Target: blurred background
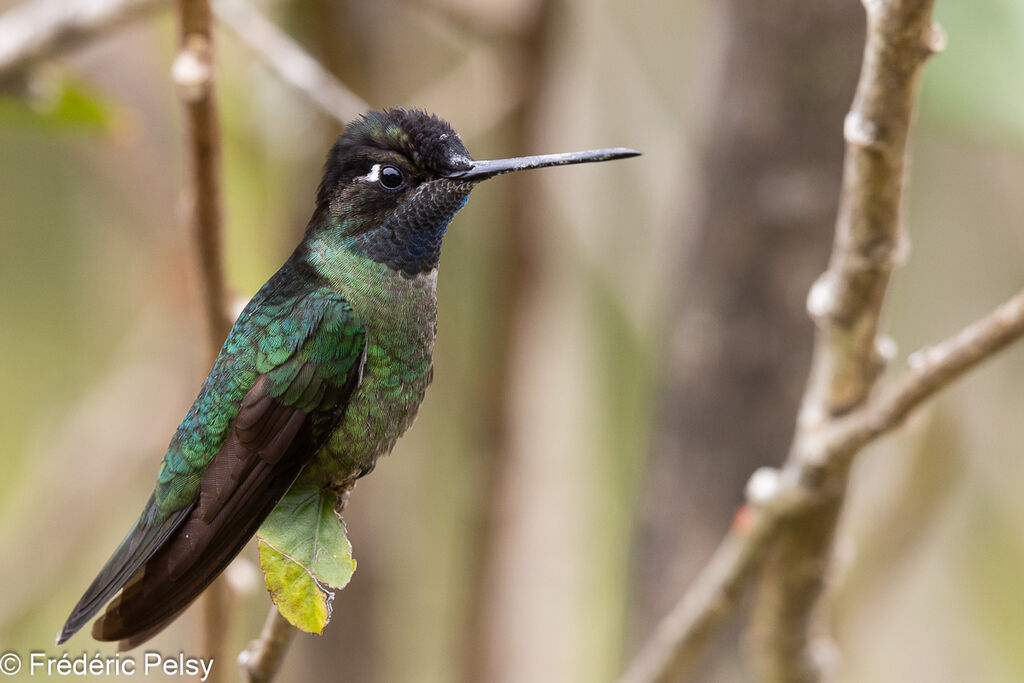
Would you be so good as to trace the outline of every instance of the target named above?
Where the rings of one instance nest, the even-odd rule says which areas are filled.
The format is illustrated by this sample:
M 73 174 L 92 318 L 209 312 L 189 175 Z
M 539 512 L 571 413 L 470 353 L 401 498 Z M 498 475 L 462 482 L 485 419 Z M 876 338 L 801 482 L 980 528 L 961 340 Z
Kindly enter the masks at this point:
M 863 44 L 863 10 L 857 0 L 687 0 L 622 3 L 611 0 L 289 0 L 257 5 L 372 106 L 420 106 L 450 120 L 477 159 L 620 145 L 643 150 L 640 160 L 518 175 L 482 185 L 448 231 L 441 272 L 435 380 L 414 427 L 354 492 L 345 515 L 358 566 L 323 636 L 297 636 L 279 680 L 414 681 L 610 681 L 618 675 L 704 562 L 730 523 L 750 471 L 784 458 L 807 368 L 812 331 L 803 302 L 830 249 L 843 146 L 842 119 L 851 101 Z M 149 494 L 162 451 L 208 370 L 198 270 L 178 204 L 182 178 L 181 110 L 168 74 L 176 50 L 173 17 L 165 6 L 12 79 L 0 91 L 0 382 L 0 650 L 47 650 L 70 608 L 131 524 Z M 838 644 L 836 681 L 1024 681 L 1024 516 L 1021 399 L 1024 353 L 1017 347 L 984 366 L 859 459 L 843 524 L 827 619 Z M 936 10 L 950 46 L 925 67 L 906 212 L 912 243 L 908 262 L 895 276 L 883 326 L 905 356 L 981 315 L 1024 284 L 1024 86 L 1024 4 L 1005 0 L 939 1 Z M 233 294 L 247 299 L 289 254 L 308 220 L 324 154 L 342 127 L 285 84 L 231 32 L 219 30 L 218 95 L 223 133 L 227 276 Z M 269 603 L 250 547 L 232 570 L 239 593 L 229 639 L 234 653 L 257 635 Z M 713 646 L 696 680 L 747 681 L 739 618 Z M 193 608 L 151 644 L 158 651 L 199 653 L 199 611 Z M 72 655 L 98 647 L 84 632 L 67 644 Z

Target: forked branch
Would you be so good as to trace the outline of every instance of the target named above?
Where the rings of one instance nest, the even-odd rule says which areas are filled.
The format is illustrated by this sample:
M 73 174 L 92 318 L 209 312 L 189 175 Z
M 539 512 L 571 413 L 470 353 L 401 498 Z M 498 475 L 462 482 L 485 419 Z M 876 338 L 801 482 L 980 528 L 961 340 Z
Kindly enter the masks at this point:
M 1024 334 L 1024 292 L 1017 295 L 991 313 L 940 344 L 912 355 L 908 369 L 882 392 L 871 392 L 890 354 L 878 338 L 879 321 L 892 270 L 905 256 L 907 240 L 901 226 L 907 141 L 923 62 L 944 46 L 945 37 L 932 20 L 933 0 L 865 0 L 869 31 L 855 100 L 843 128 L 847 147 L 835 242 L 829 267 L 809 293 L 808 308 L 818 327 L 814 358 L 789 457 L 782 470 L 760 469 L 748 484 L 748 504 L 715 555 L 672 612 L 662 622 L 624 677 L 630 683 L 675 680 L 695 661 L 710 633 L 734 608 L 747 586 L 758 576 L 763 577 L 753 619 L 753 651 L 761 681 L 789 683 L 818 680 L 821 673 L 813 655 L 815 640 L 813 617 L 822 592 L 851 461 L 864 445 L 899 426 L 909 414 L 950 382 Z
M 643 683 L 678 680 L 698 658 L 709 635 L 729 615 L 755 575 L 759 562 L 787 525 L 810 514 L 831 494 L 812 483 L 818 479 L 817 472 L 842 467 L 864 446 L 900 426 L 912 412 L 933 398 L 938 392 L 1024 335 L 1024 290 L 988 314 L 942 342 L 912 354 L 906 370 L 872 400 L 843 417 L 835 420 L 804 444 L 808 453 L 779 471 L 766 468 L 755 473 L 747 489 L 748 505 L 742 509 L 735 524 L 712 558 L 669 615 L 664 618 L 624 676 L 621 683 Z
M 933 0 L 865 0 L 867 35 L 861 73 L 853 103 L 844 125 L 846 152 L 833 251 L 828 269 L 811 288 L 807 306 L 818 327 L 809 381 L 802 400 L 793 444 L 782 474 L 799 478 L 801 489 L 816 494 L 817 503 L 802 515 L 789 519 L 767 557 L 751 624 L 753 660 L 763 682 L 809 683 L 820 679 L 820 662 L 815 661 L 815 613 L 824 589 L 836 527 L 845 496 L 851 457 L 825 457 L 821 434 L 834 428 L 834 421 L 865 403 L 890 354 L 878 337 L 879 321 L 893 269 L 905 258 L 908 239 L 901 223 L 908 138 L 923 64 L 929 56 L 943 47 L 944 38 L 932 21 Z

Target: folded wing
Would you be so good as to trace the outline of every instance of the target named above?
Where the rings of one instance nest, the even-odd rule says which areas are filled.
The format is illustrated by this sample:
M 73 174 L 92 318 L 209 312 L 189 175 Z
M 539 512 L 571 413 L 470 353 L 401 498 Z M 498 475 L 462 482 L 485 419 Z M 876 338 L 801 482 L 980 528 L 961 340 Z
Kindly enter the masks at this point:
M 365 334 L 346 301 L 331 293 L 316 293 L 285 309 L 291 316 L 285 328 L 300 331 L 300 337 L 277 344 L 255 335 L 247 347 L 245 340 L 228 341 L 211 377 L 219 371 L 247 372 L 255 377 L 218 447 L 199 472 L 181 464 L 183 456 L 171 452 L 179 440 L 177 436 L 161 470 L 160 486 L 134 527 L 74 609 L 58 638 L 58 644 L 68 639 L 117 592 L 121 591 L 94 625 L 92 635 L 99 640 L 119 640 L 124 650 L 147 640 L 176 618 L 231 562 L 316 453 L 320 441 L 342 417 L 349 397 L 357 386 L 365 345 Z M 258 311 L 241 317 L 231 335 L 252 336 L 253 327 L 266 335 L 267 320 L 252 321 Z M 190 414 L 194 420 L 216 420 L 224 411 L 194 409 Z M 167 499 L 186 498 L 180 509 L 167 513 Z M 197 402 L 211 398 L 205 386 Z M 167 467 L 173 455 L 177 469 Z M 230 348 L 232 358 L 222 360 Z

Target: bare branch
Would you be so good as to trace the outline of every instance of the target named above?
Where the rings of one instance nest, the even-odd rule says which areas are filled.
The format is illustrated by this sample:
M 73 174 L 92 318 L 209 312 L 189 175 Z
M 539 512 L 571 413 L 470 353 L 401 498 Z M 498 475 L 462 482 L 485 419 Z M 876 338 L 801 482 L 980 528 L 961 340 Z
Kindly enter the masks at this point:
M 312 57 L 297 43 L 250 4 L 240 0 L 213 0 L 212 7 L 219 20 L 228 27 L 255 53 L 287 83 L 305 95 L 326 114 L 345 124 L 358 114 L 369 109 L 368 104 L 347 87 L 320 63 Z
M 663 618 L 642 650 L 621 679 L 620 683 L 662 683 L 675 680 L 694 665 L 717 626 L 732 611 L 757 568 L 759 559 L 767 539 L 771 537 L 778 520 L 774 515 L 757 513 L 751 506 L 744 506 L 729 533 L 687 591 L 668 615 Z
M 35 0 L 17 5 L 0 16 L 0 79 L 19 73 L 33 63 L 73 49 L 111 28 L 124 24 L 166 4 L 168 0 L 85 0 L 78 2 L 63 0 Z M 286 82 L 305 95 L 328 115 L 344 124 L 369 106 L 314 59 L 297 43 L 249 4 L 235 0 L 216 0 L 212 5 L 217 17 Z
M 222 261 L 220 136 L 214 93 L 213 31 L 209 6 L 205 0 L 178 0 L 180 49 L 172 68 L 172 74 L 185 110 L 185 141 L 188 166 L 185 195 L 187 221 L 191 226 L 195 238 L 201 268 L 211 357 L 216 355 L 231 325 L 226 312 L 226 299 Z
M 281 616 L 276 606 L 272 604 L 259 638 L 251 642 L 248 647 L 239 654 L 238 661 L 245 683 L 267 683 L 273 679 L 280 667 L 288 646 L 296 632 L 295 628 Z
M 819 487 L 817 472 L 838 469 L 868 443 L 899 427 L 912 412 L 958 378 L 1024 335 L 1024 290 L 943 342 L 911 354 L 907 370 L 877 397 L 804 440 L 805 454 L 787 464 L 781 472 L 765 468 L 755 473 L 747 490 L 748 503 L 715 555 L 670 614 L 665 617 L 622 679 L 622 683 L 648 683 L 672 680 L 689 670 L 708 636 L 734 608 L 747 582 L 753 577 L 762 553 L 784 533 L 816 513 L 823 500 L 832 500 L 840 493 Z
M 17 5 L 0 15 L 0 79 L 14 75 L 36 61 L 75 47 L 91 38 L 97 33 L 118 26 L 166 4 L 166 0 L 36 0 Z
M 846 487 L 849 458 L 823 459 L 813 451 L 827 422 L 863 404 L 885 364 L 877 345 L 878 323 L 892 270 L 904 257 L 907 239 L 900 227 L 907 142 L 922 64 L 938 47 L 932 21 L 933 0 L 866 0 L 867 34 L 862 70 L 854 101 L 843 127 L 847 145 L 834 248 L 829 267 L 812 289 L 807 305 L 818 326 L 811 373 L 801 406 L 796 433 L 785 471 L 816 476 L 802 483 L 810 489 L 828 493 L 811 513 L 789 523 L 767 562 L 752 622 L 755 664 L 763 681 L 795 683 L 820 679 L 819 664 L 813 660 L 813 615 L 822 593 L 834 534 Z M 806 461 L 831 464 L 831 469 L 804 467 Z
M 911 411 L 962 374 L 1024 334 L 1024 292 L 944 342 L 912 356 L 909 369 L 874 400 L 868 396 L 886 360 L 877 343 L 878 323 L 891 271 L 904 256 L 906 239 L 900 228 L 906 145 L 921 66 L 929 55 L 943 48 L 944 36 L 931 21 L 932 0 L 873 0 L 864 3 L 868 11 L 868 37 L 857 95 L 845 125 L 847 151 L 835 246 L 829 268 L 809 294 L 808 307 L 819 327 L 812 370 L 789 459 L 782 471 L 760 470 L 748 486 L 749 507 L 757 511 L 754 532 L 738 538 L 734 528 L 697 581 L 659 627 L 625 677 L 631 683 L 664 680 L 681 674 L 693 662 L 709 632 L 732 609 L 745 582 L 754 575 L 758 558 L 765 557 L 764 578 L 754 618 L 754 650 L 761 680 L 794 682 L 819 680 L 819 666 L 813 659 L 812 615 L 820 597 L 851 460 L 866 443 L 899 426 Z
M 215 358 L 230 328 L 222 260 L 222 218 L 220 138 L 214 90 L 215 67 L 212 19 L 207 0 L 177 0 L 176 5 L 179 28 L 179 52 L 172 67 L 172 74 L 185 112 L 184 141 L 188 161 L 187 178 L 183 194 L 187 220 L 194 237 L 200 266 L 208 331 L 208 352 L 211 359 Z M 205 654 L 222 662 L 226 657 L 227 622 L 231 600 L 230 590 L 222 576 L 212 583 L 203 596 L 202 627 Z M 218 680 L 222 677 L 221 669 L 217 671 Z
M 228 637 L 231 619 L 237 604 L 236 596 L 232 587 L 225 577 L 221 575 L 202 593 L 201 607 L 200 640 L 206 657 L 211 657 L 216 661 L 227 661 L 228 649 Z M 222 683 L 229 680 L 223 667 L 212 667 L 207 678 L 207 683 Z
M 884 364 L 875 349 L 878 320 L 892 269 L 906 257 L 907 237 L 900 228 L 906 148 L 920 71 L 932 44 L 931 10 L 934 0 L 872 0 L 867 3 L 867 44 L 855 99 L 843 125 L 847 147 L 834 247 L 830 265 L 811 291 L 807 305 L 819 328 L 815 359 L 801 417 L 806 426 L 843 412 L 864 400 Z
M 898 427 L 916 407 L 984 360 L 1024 335 L 1024 290 L 998 307 L 987 316 L 971 324 L 941 343 L 915 352 L 908 360 L 909 369 L 882 394 L 859 410 L 835 421 L 822 434 L 810 435 L 803 442 L 808 451 L 797 461 L 802 470 L 799 480 L 803 481 L 816 479 L 815 470 L 832 468 L 877 437 Z

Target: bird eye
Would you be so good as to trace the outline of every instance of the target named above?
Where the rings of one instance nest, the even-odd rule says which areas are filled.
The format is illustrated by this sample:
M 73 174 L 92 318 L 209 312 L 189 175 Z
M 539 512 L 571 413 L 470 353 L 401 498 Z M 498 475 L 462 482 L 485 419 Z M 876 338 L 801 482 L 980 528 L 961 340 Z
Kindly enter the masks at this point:
M 390 190 L 394 190 L 400 188 L 404 184 L 405 180 L 404 176 L 401 170 L 393 166 L 385 166 L 380 170 L 379 181 L 382 187 Z

